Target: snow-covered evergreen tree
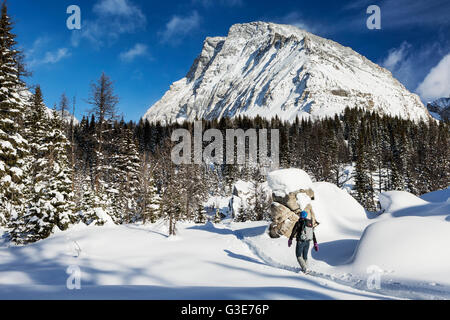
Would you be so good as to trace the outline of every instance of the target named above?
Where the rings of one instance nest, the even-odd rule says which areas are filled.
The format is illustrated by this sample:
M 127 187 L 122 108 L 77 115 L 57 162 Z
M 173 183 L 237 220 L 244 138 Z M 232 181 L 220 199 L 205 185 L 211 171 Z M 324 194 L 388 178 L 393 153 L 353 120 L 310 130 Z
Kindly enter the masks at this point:
M 139 177 L 138 175 L 139 183 L 139 188 L 138 207 L 139 213 L 144 224 L 148 221 L 154 223 L 160 216 L 159 212 L 161 199 L 158 193 L 155 180 L 153 176 L 148 155 L 144 154 L 141 159 Z
M 253 221 L 259 221 L 264 220 L 269 218 L 269 213 L 271 202 L 271 198 L 266 191 L 263 184 L 266 177 L 261 173 L 261 168 L 255 168 L 252 177 L 249 201 L 250 206 L 251 204 L 250 216 L 247 218 Z
M 204 206 L 203 205 L 199 205 L 196 212 L 195 221 L 196 224 L 203 224 L 207 222 L 207 213 Z
M 25 102 L 21 94 L 24 88 L 24 85 L 19 78 L 20 72 L 18 69 L 20 52 L 15 49 L 16 43 L 15 36 L 12 32 L 13 26 L 10 18 L 8 15 L 6 2 L 3 2 L 1 9 L 0 26 L 0 225 L 5 226 L 11 217 L 16 217 L 21 215 L 23 210 L 24 196 L 24 178 L 26 163 L 24 160 L 28 150 L 27 142 L 22 135 L 24 107 Z
M 94 188 L 88 175 L 85 181 L 77 181 L 80 185 L 79 191 L 80 193 L 80 198 L 76 211 L 78 214 L 79 218 L 83 223 L 87 225 L 91 225 L 102 226 L 108 222 L 113 221 L 107 213 L 106 213 L 104 205 L 101 205 L 105 202 L 98 198 Z
M 28 186 L 25 212 L 23 216 L 19 216 L 11 222 L 11 239 L 18 243 L 28 243 L 48 238 L 56 227 L 62 230 L 66 230 L 70 224 L 76 222 L 77 218 L 74 213 L 75 205 L 73 201 L 72 182 L 72 173 L 68 158 L 69 142 L 62 131 L 61 119 L 55 115 L 48 117 L 45 111 L 41 89 L 37 86 L 27 113 L 25 136 L 29 142 L 30 152 L 26 159 L 28 164 L 27 177 Z
M 136 222 L 138 218 L 138 206 L 140 159 L 137 146 L 133 137 L 132 131 L 127 128 L 123 124 L 119 126 L 119 131 L 113 144 L 117 147 L 111 159 L 112 165 L 109 189 L 106 191 L 110 193 L 112 213 L 115 223 L 129 223 Z

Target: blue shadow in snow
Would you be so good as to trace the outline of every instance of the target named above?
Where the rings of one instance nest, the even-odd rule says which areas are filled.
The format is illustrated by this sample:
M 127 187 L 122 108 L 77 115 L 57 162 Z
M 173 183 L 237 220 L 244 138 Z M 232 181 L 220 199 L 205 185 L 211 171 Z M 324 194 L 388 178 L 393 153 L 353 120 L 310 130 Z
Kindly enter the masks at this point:
M 7 300 L 120 300 L 205 300 L 209 301 L 222 300 L 271 300 L 275 299 L 304 300 L 334 300 L 332 296 L 323 293 L 302 288 L 268 286 L 260 287 L 229 287 L 207 286 L 183 287 L 145 286 L 114 286 L 83 286 L 81 290 L 68 290 L 61 286 L 45 290 L 38 286 L 23 287 L 13 286 L 4 286 L 0 287 L 0 299 Z
M 188 230 L 199 230 L 214 233 L 222 235 L 235 235 L 235 234 L 232 230 L 228 229 L 224 229 L 218 228 L 211 222 L 207 222 L 207 223 L 203 225 L 199 225 L 193 226 L 188 228 Z
M 358 240 L 345 239 L 347 240 L 338 240 L 319 244 L 319 250 L 317 253 L 313 248 L 312 253 L 312 257 L 316 260 L 322 261 L 332 266 L 336 266 L 345 264 L 349 262 L 352 257 L 359 242 Z
M 228 250 L 224 250 L 224 252 L 226 252 L 229 257 L 236 259 L 243 260 L 245 261 L 254 263 L 262 265 L 266 265 L 266 264 L 259 261 L 253 258 L 247 256 L 234 253 Z
M 242 240 L 245 237 L 254 237 L 262 234 L 266 232 L 268 226 L 261 226 L 235 230 L 231 230 L 226 228 L 221 229 L 216 227 L 212 222 L 207 222 L 206 224 L 202 225 L 193 226 L 188 228 L 190 230 L 199 230 L 218 234 L 223 235 L 233 235 Z
M 392 217 L 401 217 L 407 216 L 426 217 L 435 216 L 448 215 L 450 212 L 450 204 L 442 203 L 432 203 L 424 205 L 410 207 L 401 209 L 392 213 Z

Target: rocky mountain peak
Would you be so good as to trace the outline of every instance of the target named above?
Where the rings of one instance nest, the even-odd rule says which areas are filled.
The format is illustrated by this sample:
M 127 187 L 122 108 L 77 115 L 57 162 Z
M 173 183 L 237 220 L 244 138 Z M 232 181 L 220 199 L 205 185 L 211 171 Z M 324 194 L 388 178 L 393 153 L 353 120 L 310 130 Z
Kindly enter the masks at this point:
M 210 120 L 241 115 L 271 118 L 276 115 L 286 121 L 295 121 L 296 117 L 303 118 L 318 119 L 342 112 L 346 107 L 363 109 L 414 120 L 429 119 L 430 115 L 417 95 L 411 93 L 387 71 L 356 52 L 333 41 L 325 39 L 293 26 L 262 22 L 253 22 L 233 25 L 230 29 L 227 37 L 212 37 L 205 40 L 200 54 L 193 64 L 186 77 L 174 83 L 164 97 L 149 109 L 144 117 L 152 122 L 160 121 L 164 123 L 201 118 Z

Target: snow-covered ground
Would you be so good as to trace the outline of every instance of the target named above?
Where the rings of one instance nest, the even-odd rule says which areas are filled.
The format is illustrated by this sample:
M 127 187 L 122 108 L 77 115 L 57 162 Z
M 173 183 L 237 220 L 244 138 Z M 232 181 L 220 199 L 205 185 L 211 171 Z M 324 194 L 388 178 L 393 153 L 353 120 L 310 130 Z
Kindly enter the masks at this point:
M 383 194 L 383 207 L 387 211 L 378 216 L 368 215 L 348 193 L 328 183 L 314 183 L 316 198 L 312 205 L 321 224 L 316 231 L 320 246 L 319 252 L 312 251 L 310 265 L 314 272 L 311 276 L 300 275 L 293 248 L 287 248 L 287 238 L 272 239 L 267 235 L 268 222 L 236 223 L 226 219 L 223 223 L 200 225 L 181 222 L 178 226 L 178 236 L 167 238 L 167 226 L 162 221 L 152 225 L 137 225 L 93 227 L 78 225 L 65 232 L 58 232 L 48 239 L 26 247 L 9 247 L 6 241 L 0 241 L 0 299 L 240 299 L 378 299 L 391 298 L 450 299 L 450 255 L 448 249 L 450 245 L 450 214 L 449 189 L 418 198 L 407 193 L 391 192 Z M 69 290 L 66 285 L 69 275 L 66 270 L 72 266 L 71 270 L 81 269 L 81 290 Z
M 179 236 L 170 238 L 166 237 L 166 227 L 160 223 L 150 226 L 139 226 L 135 225 L 98 227 L 75 226 L 69 231 L 56 234 L 50 238 L 28 247 L 0 248 L 0 299 L 227 299 L 379 299 L 383 296 L 361 291 L 326 280 L 303 275 L 266 264 L 242 239 L 243 234 L 248 237 L 264 234 L 267 223 L 214 224 L 210 223 L 205 225 L 183 224 L 179 225 Z M 68 290 L 65 285 L 69 276 L 66 272 L 69 266 L 78 266 L 81 270 L 81 290 Z

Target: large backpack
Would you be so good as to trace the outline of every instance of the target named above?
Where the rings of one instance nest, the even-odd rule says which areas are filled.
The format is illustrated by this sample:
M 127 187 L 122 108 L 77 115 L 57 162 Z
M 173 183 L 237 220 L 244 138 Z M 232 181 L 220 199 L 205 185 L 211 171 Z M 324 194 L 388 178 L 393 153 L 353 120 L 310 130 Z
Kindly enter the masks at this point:
M 312 241 L 314 237 L 313 223 L 312 220 L 308 219 L 306 219 L 302 224 L 302 228 L 300 232 L 300 240 L 303 241 Z

